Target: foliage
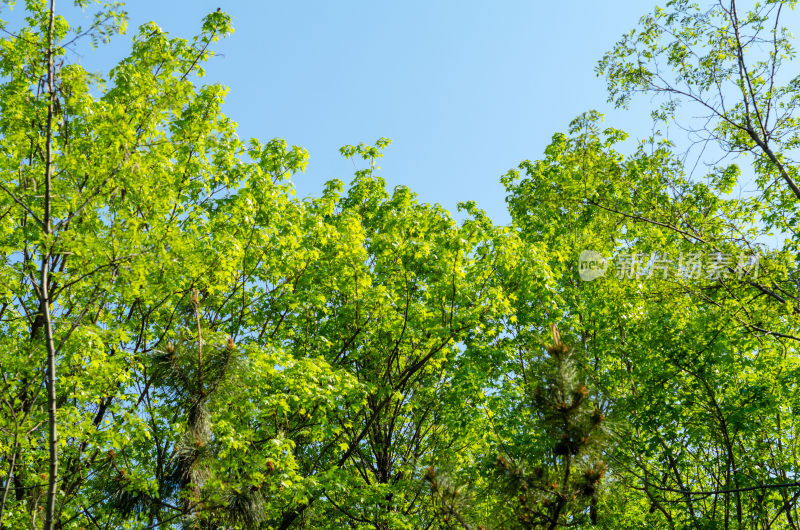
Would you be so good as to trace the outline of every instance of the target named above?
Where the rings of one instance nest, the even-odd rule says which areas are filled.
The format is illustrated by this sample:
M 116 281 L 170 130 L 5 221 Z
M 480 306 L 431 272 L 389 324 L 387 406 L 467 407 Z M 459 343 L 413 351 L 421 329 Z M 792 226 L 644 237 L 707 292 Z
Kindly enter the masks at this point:
M 200 82 L 216 41 L 232 31 L 230 17 L 219 10 L 207 16 L 194 40 L 171 37 L 153 22 L 133 34 L 131 53 L 106 75 L 89 73 L 69 55 L 84 37 L 97 47 L 127 28 L 121 5 L 99 5 L 90 28 L 73 28 L 44 1 L 27 0 L 24 24 L 0 38 L 0 528 L 585 528 L 796 528 L 798 524 L 798 313 L 796 148 L 798 82 L 781 72 L 794 56 L 790 34 L 779 21 L 795 2 L 769 1 L 744 12 L 734 1 L 702 5 L 676 0 L 648 15 L 599 62 L 613 101 L 624 107 L 638 91 L 667 96 L 653 114 L 657 122 L 686 120 L 677 99 L 706 109 L 708 121 L 693 132 L 723 155 L 747 154 L 733 163 L 712 162 L 701 177 L 678 146 L 658 133 L 627 150 L 626 133 L 602 125 L 602 115 L 587 111 L 554 137 L 539 160 L 526 160 L 502 177 L 512 223 L 497 227 L 473 201 L 460 205 L 462 221 L 401 185 L 389 190 L 376 165 L 390 141 L 344 146 L 340 153 L 363 164 L 349 183 L 331 179 L 317 198 L 296 199 L 290 179 L 306 167 L 307 151 L 280 140 L 240 140 L 221 107 L 228 89 Z M 577 263 L 587 249 L 614 262 L 601 279 L 581 281 Z M 715 274 L 690 274 L 697 260 L 716 261 Z M 757 192 L 733 194 L 753 174 Z M 783 236 L 781 245 L 765 246 L 773 230 Z
M 552 326 L 553 343 L 546 346 L 547 357 L 538 363 L 539 373 L 530 370 L 533 366 L 521 360 L 522 381 L 513 383 L 522 386 L 520 393 L 521 401 L 511 408 L 509 415 L 534 416 L 523 421 L 526 429 L 516 432 L 496 423 L 496 431 L 503 433 L 503 442 L 495 463 L 495 469 L 502 489 L 509 498 L 505 505 L 513 509 L 513 519 L 520 528 L 552 528 L 580 524 L 587 509 L 591 524 L 597 523 L 597 502 L 601 483 L 608 467 L 601 459 L 606 418 L 601 407 L 594 403 L 587 387 L 580 380 L 573 353 L 560 339 L 560 333 Z M 509 520 L 504 526 L 514 526 Z

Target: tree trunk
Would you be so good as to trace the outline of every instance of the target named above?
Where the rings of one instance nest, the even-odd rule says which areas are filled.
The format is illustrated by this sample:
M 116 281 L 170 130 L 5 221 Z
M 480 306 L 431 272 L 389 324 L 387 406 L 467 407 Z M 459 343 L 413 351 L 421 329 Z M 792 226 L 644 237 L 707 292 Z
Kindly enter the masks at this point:
M 48 437 L 49 457 L 49 470 L 45 525 L 45 530 L 53 530 L 58 479 L 58 463 L 56 401 L 56 381 L 55 350 L 51 315 L 50 311 L 51 305 L 49 285 L 50 248 L 43 248 L 42 253 L 39 295 L 43 312 L 47 362 Z M 49 96 L 46 131 L 45 190 L 43 223 L 46 236 L 52 235 L 51 218 L 51 181 L 53 172 L 52 151 L 52 132 L 55 101 L 53 36 L 54 24 L 54 0 L 50 0 L 47 54 L 48 65 L 47 82 L 48 98 Z M 51 244 L 48 236 L 45 245 Z

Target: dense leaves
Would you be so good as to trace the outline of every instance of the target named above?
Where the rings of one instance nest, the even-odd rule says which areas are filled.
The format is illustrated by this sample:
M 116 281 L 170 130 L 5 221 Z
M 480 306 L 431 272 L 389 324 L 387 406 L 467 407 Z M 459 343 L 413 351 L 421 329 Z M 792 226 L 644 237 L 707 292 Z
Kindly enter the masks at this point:
M 553 137 L 540 159 L 523 162 L 503 176 L 512 223 L 496 227 L 474 201 L 460 205 L 460 220 L 401 185 L 389 190 L 377 164 L 390 141 L 344 146 L 340 153 L 360 165 L 351 181 L 330 180 L 315 198 L 296 199 L 290 179 L 305 168 L 308 153 L 281 140 L 241 140 L 221 108 L 227 89 L 200 82 L 216 41 L 233 30 L 228 14 L 212 12 L 192 41 L 172 37 L 152 22 L 134 32 L 130 54 L 105 75 L 90 73 L 70 57 L 84 39 L 97 46 L 126 28 L 120 5 L 98 6 L 91 28 L 73 28 L 47 2 L 28 0 L 22 27 L 5 29 L 0 51 L 0 528 L 586 528 L 796 528 L 800 525 L 798 467 L 798 313 L 796 148 L 798 83 L 783 71 L 795 54 L 782 18 L 795 2 L 770 1 L 747 10 L 733 2 L 691 3 L 673 0 L 646 17 L 599 62 L 613 101 L 626 106 L 639 91 L 667 97 L 653 114 L 657 123 L 694 119 L 682 113 L 678 98 L 704 109 L 707 119 L 687 137 L 736 160 L 691 164 L 680 143 L 655 134 L 631 148 L 625 132 L 602 125 L 602 115 L 589 111 Z M 586 278 L 586 255 L 603 271 Z M 751 176 L 755 191 L 742 187 Z

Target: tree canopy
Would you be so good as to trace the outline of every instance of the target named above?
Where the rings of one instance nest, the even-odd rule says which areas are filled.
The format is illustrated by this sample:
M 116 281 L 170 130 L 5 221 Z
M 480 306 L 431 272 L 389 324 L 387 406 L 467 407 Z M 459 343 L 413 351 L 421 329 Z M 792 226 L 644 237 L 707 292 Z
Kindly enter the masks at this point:
M 0 39 L 0 528 L 386 529 L 671 528 L 800 528 L 800 392 L 800 285 L 797 223 L 800 207 L 796 155 L 800 77 L 793 77 L 794 44 L 784 18 L 796 2 L 773 0 L 745 7 L 733 0 L 696 3 L 674 0 L 646 15 L 597 64 L 612 102 L 624 109 L 640 92 L 652 96 L 654 132 L 636 143 L 589 110 L 554 136 L 540 158 L 524 161 L 501 177 L 512 222 L 497 226 L 475 202 L 462 203 L 456 216 L 403 186 L 389 188 L 377 165 L 391 141 L 344 146 L 340 153 L 358 167 L 349 181 L 329 180 L 315 198 L 296 198 L 291 178 L 305 169 L 309 153 L 280 139 L 243 140 L 221 108 L 228 89 L 202 80 L 216 42 L 232 31 L 231 18 L 220 9 L 208 15 L 194 39 L 172 37 L 153 22 L 134 30 L 130 51 L 107 75 L 88 72 L 70 53 L 78 41 L 100 46 L 127 28 L 123 5 L 74 2 L 96 13 L 90 28 L 73 27 L 48 0 L 26 0 L 24 21 Z M 677 122 L 686 135 L 672 139 L 659 131 Z

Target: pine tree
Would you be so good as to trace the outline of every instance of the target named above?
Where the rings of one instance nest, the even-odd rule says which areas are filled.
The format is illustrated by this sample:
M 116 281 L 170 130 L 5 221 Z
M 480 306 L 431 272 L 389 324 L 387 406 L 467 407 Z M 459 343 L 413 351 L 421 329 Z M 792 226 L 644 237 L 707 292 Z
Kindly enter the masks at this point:
M 607 467 L 600 457 L 605 431 L 605 416 L 595 397 L 581 380 L 574 352 L 563 343 L 555 326 L 551 325 L 553 343 L 545 346 L 547 357 L 540 369 L 541 377 L 536 385 L 527 392 L 532 413 L 540 419 L 545 438 L 544 458 L 539 462 L 531 462 L 517 455 L 499 454 L 494 465 L 495 475 L 500 481 L 502 491 L 515 500 L 509 504 L 513 509 L 513 517 L 521 528 L 546 528 L 550 530 L 566 524 L 573 525 L 588 514 L 592 523 L 596 523 L 598 491 Z

